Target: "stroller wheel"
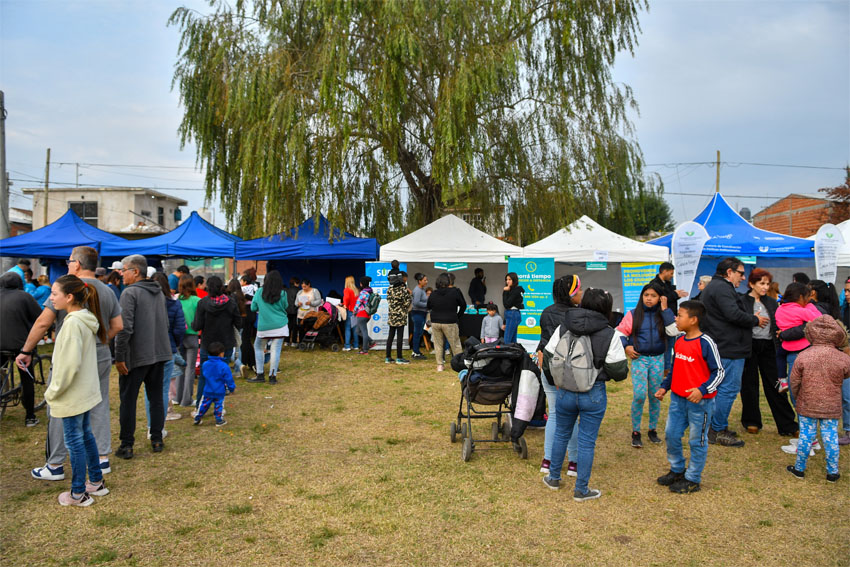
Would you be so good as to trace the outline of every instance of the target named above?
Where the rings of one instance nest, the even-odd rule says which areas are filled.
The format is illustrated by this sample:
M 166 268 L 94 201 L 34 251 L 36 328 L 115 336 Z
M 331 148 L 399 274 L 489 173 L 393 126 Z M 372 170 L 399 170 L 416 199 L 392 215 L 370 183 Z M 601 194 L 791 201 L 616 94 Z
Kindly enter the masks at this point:
M 462 423 L 461 428 L 461 438 L 463 439 L 467 438 L 468 434 L 467 427 L 467 423 Z
M 451 443 L 455 443 L 457 440 L 457 425 L 455 422 L 451 422 L 450 427 L 450 435 Z
M 473 447 L 471 438 L 465 438 L 463 442 L 462 449 L 462 460 L 467 463 L 470 459 L 473 451 Z
M 306 351 L 308 347 L 307 343 L 301 342 L 298 345 L 298 349 L 302 351 Z
M 491 436 L 493 441 L 498 441 L 499 439 L 499 426 L 497 422 L 493 422 L 491 425 Z
M 340 350 L 340 345 L 335 343 L 332 345 L 331 346 L 331 351 L 334 352 L 339 352 Z
M 502 435 L 504 439 L 506 441 L 510 439 L 511 427 L 510 423 L 506 419 L 502 424 Z

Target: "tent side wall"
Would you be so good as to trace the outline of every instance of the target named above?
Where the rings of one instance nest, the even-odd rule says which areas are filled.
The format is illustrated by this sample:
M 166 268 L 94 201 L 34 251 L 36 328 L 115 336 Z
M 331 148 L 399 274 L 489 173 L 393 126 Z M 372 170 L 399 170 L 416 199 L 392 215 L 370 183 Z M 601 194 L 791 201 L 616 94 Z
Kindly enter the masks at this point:
M 354 275 L 356 283 L 365 273 L 365 260 L 269 260 L 267 264 L 266 273 L 272 270 L 277 270 L 284 279 L 284 284 L 288 286 L 289 279 L 294 276 L 302 279 L 306 278 L 311 280 L 312 286 L 320 291 L 325 298 L 332 289 L 342 295 L 346 276 Z

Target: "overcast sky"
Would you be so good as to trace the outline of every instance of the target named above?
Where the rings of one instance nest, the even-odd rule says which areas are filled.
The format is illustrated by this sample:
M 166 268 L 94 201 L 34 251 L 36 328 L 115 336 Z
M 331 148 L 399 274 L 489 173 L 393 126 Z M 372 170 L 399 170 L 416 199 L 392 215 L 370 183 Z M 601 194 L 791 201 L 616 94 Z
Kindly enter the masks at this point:
M 636 135 L 649 165 L 662 176 L 676 221 L 692 218 L 707 201 L 716 181 L 714 166 L 674 164 L 714 161 L 717 149 L 721 151 L 721 190 L 736 208 L 749 207 L 754 213 L 789 192 L 808 193 L 844 182 L 842 170 L 737 165 L 746 162 L 840 168 L 850 163 L 850 2 L 772 1 L 654 1 L 640 19 L 642 31 L 634 59 L 624 53 L 615 69 L 615 78 L 632 86 L 641 110 L 635 118 Z M 152 186 L 190 201 L 190 210 L 203 206 L 202 175 L 194 170 L 194 146 L 181 150 L 177 130 L 182 114 L 177 94 L 170 90 L 179 32 L 165 24 L 178 2 L 0 0 L 0 87 L 6 97 L 7 167 L 13 180 L 11 205 L 29 207 L 19 191 L 43 180 L 46 147 L 52 148 L 52 162 L 112 164 L 123 167 L 80 166 L 80 184 Z M 50 183 L 75 183 L 74 165 L 53 165 Z M 126 165 L 170 166 L 170 169 L 131 168 Z M 184 3 L 208 11 L 204 1 Z M 224 226 L 221 213 L 216 213 L 216 224 Z

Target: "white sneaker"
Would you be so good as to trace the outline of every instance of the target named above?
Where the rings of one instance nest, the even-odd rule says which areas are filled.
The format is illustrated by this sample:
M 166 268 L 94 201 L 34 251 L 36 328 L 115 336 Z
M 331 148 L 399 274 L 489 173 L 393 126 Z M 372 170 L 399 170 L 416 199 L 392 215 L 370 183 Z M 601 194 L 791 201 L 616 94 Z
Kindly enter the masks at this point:
M 99 464 L 100 464 L 102 474 L 107 474 L 111 473 L 111 468 L 110 464 L 108 460 L 101 460 Z
M 42 345 L 46 344 L 44 339 L 40 340 L 39 340 L 37 344 L 39 346 L 44 346 Z
M 812 450 L 820 450 L 823 448 L 818 440 L 815 440 L 811 447 Z M 792 446 L 796 447 L 797 446 L 799 442 L 799 438 L 794 438 L 789 440 L 789 444 Z
M 351 347 L 345 347 L 341 350 L 343 350 L 343 352 L 347 352 L 352 350 Z
M 167 421 L 171 421 L 178 420 L 182 418 L 182 414 L 174 412 L 168 412 L 165 418 Z
M 46 465 L 31 470 L 31 476 L 36 479 L 54 481 L 64 480 L 65 476 L 64 470 L 64 466 L 60 465 L 56 467 L 50 467 L 47 463 Z
M 788 454 L 796 455 L 797 453 L 797 447 L 794 445 L 787 445 L 781 447 L 782 451 Z M 811 457 L 815 455 L 814 449 L 810 449 L 809 457 L 810 456 Z
M 164 428 L 162 431 L 162 437 L 163 439 L 167 437 L 168 433 Z M 147 434 L 147 439 L 149 440 L 151 439 L 151 435 L 150 430 L 149 428 Z

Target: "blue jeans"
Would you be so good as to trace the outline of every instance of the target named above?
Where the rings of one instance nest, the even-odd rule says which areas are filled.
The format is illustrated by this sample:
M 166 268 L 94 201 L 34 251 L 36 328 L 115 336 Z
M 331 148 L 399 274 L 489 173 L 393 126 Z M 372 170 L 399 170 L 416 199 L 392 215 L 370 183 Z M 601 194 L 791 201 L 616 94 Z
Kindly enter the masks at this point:
M 209 353 L 202 347 L 200 347 L 200 373 L 198 379 L 197 390 L 196 394 L 195 407 L 199 407 L 201 398 L 202 398 L 205 385 L 205 379 L 203 371 L 203 364 L 209 359 Z M 222 355 L 224 362 L 229 364 L 233 349 L 226 349 Z M 257 362 L 258 366 L 260 365 L 259 359 Z
M 844 379 L 842 385 L 842 411 L 843 427 L 844 431 L 850 433 L 850 379 Z
M 693 403 L 683 397 L 671 392 L 671 396 L 665 433 L 667 448 L 667 457 L 673 472 L 680 473 L 684 472 L 686 479 L 696 483 L 701 483 L 701 474 L 704 468 L 708 451 L 707 431 L 715 406 L 715 398 L 704 399 L 697 403 Z M 683 454 L 682 437 L 686 429 L 689 429 L 690 462 L 687 468 Z
M 268 343 L 271 356 L 269 370 L 269 375 L 274 377 L 278 373 L 283 339 L 279 338 L 270 339 L 257 337 L 254 342 L 255 359 L 257 362 L 257 375 L 262 376 L 264 372 L 264 348 Z
M 344 326 L 345 348 L 359 348 L 360 341 L 359 336 L 355 327 L 356 323 L 354 311 L 348 311 Z
M 557 395 L 558 390 L 556 386 L 550 385 L 545 377 L 541 377 L 544 392 L 546 396 L 547 404 L 547 419 L 544 438 L 544 459 L 551 461 L 552 450 L 557 422 L 557 413 L 556 409 Z M 578 422 L 577 420 L 567 446 L 567 459 L 571 462 L 577 462 L 578 430 Z
M 421 354 L 420 347 L 421 340 L 424 333 L 424 327 L 426 320 L 427 312 L 419 311 L 413 311 L 411 313 L 413 324 L 412 330 L 413 334 L 413 340 L 412 338 L 411 348 L 414 354 Z
M 99 461 L 99 456 L 96 442 L 90 427 L 90 411 L 74 416 L 62 418 L 64 443 L 69 453 L 72 472 L 71 493 L 79 495 L 85 492 L 86 474 L 87 468 L 90 482 L 98 485 L 103 479 Z
M 579 424 L 578 429 L 578 444 L 577 477 L 575 488 L 576 493 L 585 493 L 588 489 L 588 484 L 594 459 L 595 445 L 599 429 L 607 407 L 607 394 L 604 382 L 597 382 L 589 391 L 581 393 L 572 392 L 562 389 L 557 390 L 556 412 L 557 420 L 549 477 L 554 480 L 560 480 L 561 472 L 568 443 L 574 435 L 573 430 L 577 419 Z
M 504 338 L 503 340 L 505 344 L 515 343 L 517 339 L 517 331 L 520 321 L 521 314 L 519 310 L 515 309 L 509 309 L 505 311 L 505 325 Z
M 724 369 L 725 373 L 723 380 L 716 390 L 715 403 L 714 411 L 711 420 L 711 428 L 716 431 L 722 431 L 728 428 L 728 419 L 733 405 L 741 389 L 742 376 L 745 363 L 745 359 L 732 359 L 722 358 L 721 363 Z

